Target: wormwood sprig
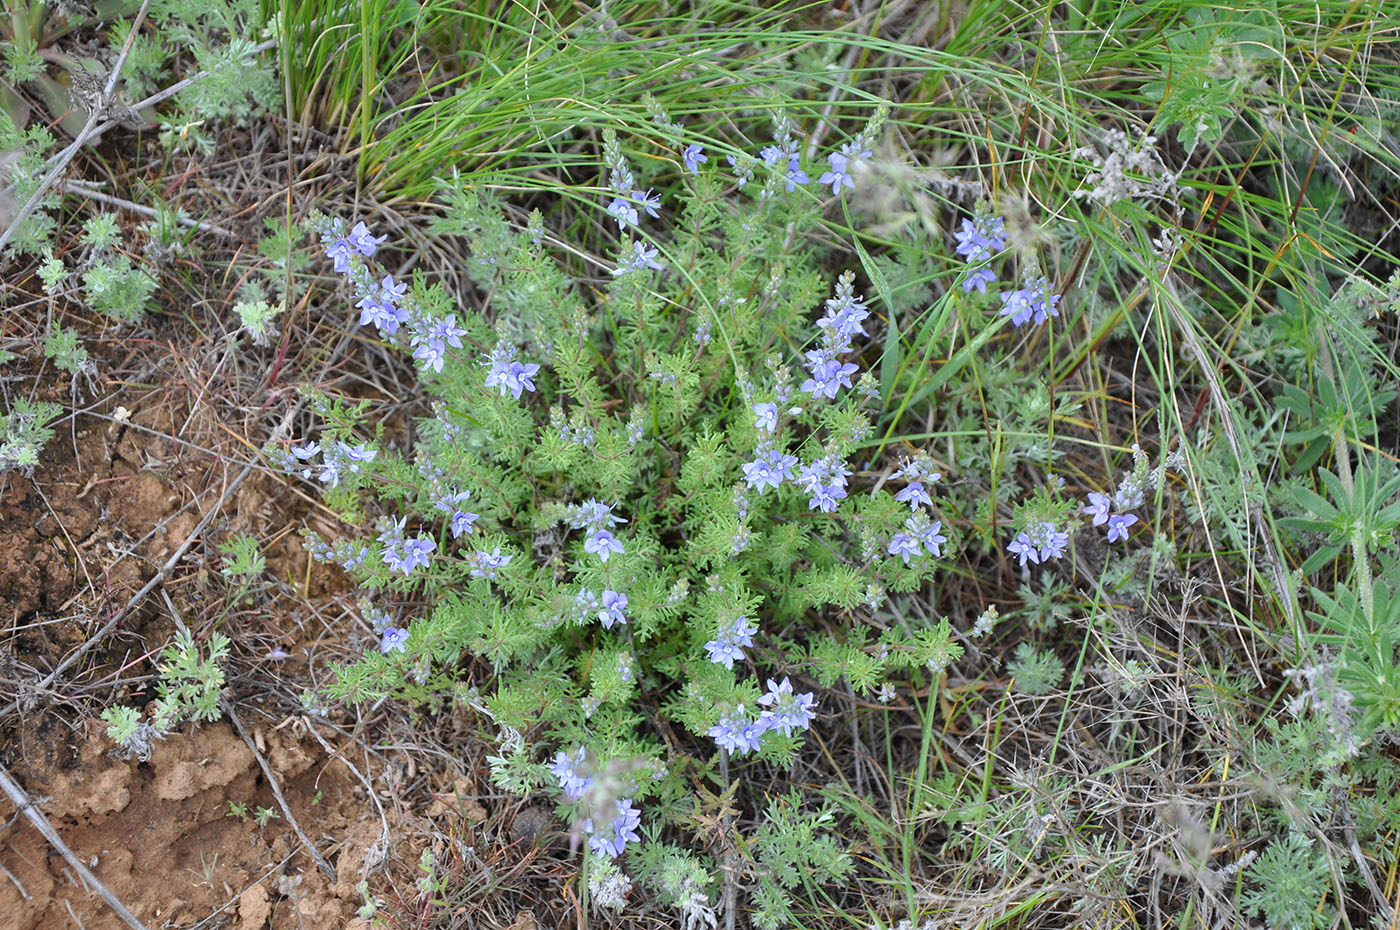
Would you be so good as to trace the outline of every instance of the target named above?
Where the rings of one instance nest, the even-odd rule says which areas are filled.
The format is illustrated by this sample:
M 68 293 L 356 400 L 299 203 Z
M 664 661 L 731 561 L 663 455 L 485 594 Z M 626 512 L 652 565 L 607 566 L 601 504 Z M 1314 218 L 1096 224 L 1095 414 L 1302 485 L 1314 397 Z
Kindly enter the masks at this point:
M 105 709 L 101 716 L 108 724 L 107 733 L 127 755 L 135 755 L 141 762 L 149 759 L 155 739 L 161 739 L 186 719 L 202 722 L 217 720 L 221 712 L 219 705 L 224 685 L 224 674 L 220 662 L 229 655 L 230 639 L 217 632 L 211 633 L 207 643 L 207 655 L 196 645 L 189 631 L 176 632 L 175 642 L 162 652 L 161 677 L 151 719 L 143 720 L 135 708 L 117 705 Z
M 54 428 L 48 425 L 62 413 L 62 407 L 55 403 L 43 401 L 32 401 L 23 397 L 17 397 L 4 418 L 3 431 L 0 435 L 0 473 L 16 469 L 27 474 L 38 464 L 40 451 L 53 435 Z

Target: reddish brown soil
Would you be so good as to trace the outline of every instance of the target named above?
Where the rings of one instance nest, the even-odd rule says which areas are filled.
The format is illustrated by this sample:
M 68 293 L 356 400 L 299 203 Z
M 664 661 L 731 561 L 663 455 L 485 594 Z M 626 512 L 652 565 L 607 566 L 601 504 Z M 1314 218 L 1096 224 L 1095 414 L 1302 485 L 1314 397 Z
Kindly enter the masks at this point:
M 268 758 L 295 814 L 336 867 L 341 881 L 333 885 L 312 864 L 283 820 L 272 820 L 266 828 L 229 816 L 229 801 L 278 808 L 251 752 L 226 721 L 176 733 L 158 744 L 148 763 L 113 759 L 102 727 L 91 724 L 74 729 L 40 720 L 32 733 L 22 735 L 9 767 L 32 795 L 50 799 L 41 805 L 67 845 L 147 927 L 186 926 L 217 912 L 233 919 L 242 930 L 290 926 L 343 927 L 360 903 L 354 887 L 381 826 L 363 789 L 341 764 L 325 764 L 323 753 L 284 731 L 268 734 Z M 124 926 L 106 904 L 85 889 L 43 837 L 21 818 L 3 833 L 3 863 L 14 876 L 0 884 L 0 925 L 17 930 L 45 930 L 80 926 L 93 930 Z M 6 803 L 0 814 L 8 818 L 14 810 Z
M 276 801 L 252 753 L 227 721 L 193 727 L 187 723 L 158 744 L 148 762 L 119 759 L 96 713 L 108 703 L 149 701 L 153 661 L 175 630 L 158 594 L 150 596 L 110 637 L 63 676 L 50 694 L 36 695 L 32 686 L 104 624 L 187 538 L 239 467 L 228 460 L 250 450 L 230 444 L 176 389 L 130 399 L 132 413 L 105 406 L 120 422 L 84 417 L 54 437 L 32 479 L 10 474 L 0 502 L 0 646 L 0 681 L 4 701 L 26 697 L 23 711 L 0 721 L 0 761 L 39 805 L 65 842 L 114 895 L 151 928 L 190 925 L 314 929 L 353 926 L 367 853 L 380 837 L 381 820 L 362 783 L 321 748 L 295 717 L 283 728 L 251 706 L 243 712 L 299 821 L 340 873 L 334 885 L 316 869 L 283 818 L 265 826 L 229 816 L 231 802 L 277 809 Z M 105 929 L 125 926 L 6 799 L 0 803 L 0 892 L 0 928 L 7 930 Z M 264 539 L 277 530 L 275 501 L 288 493 L 275 476 L 254 475 L 225 502 L 218 515 L 164 587 L 197 634 L 208 607 L 211 543 L 244 528 Z M 307 562 L 296 536 L 288 533 L 266 548 L 270 573 L 307 579 Z M 223 456 L 198 451 L 191 444 L 221 449 Z

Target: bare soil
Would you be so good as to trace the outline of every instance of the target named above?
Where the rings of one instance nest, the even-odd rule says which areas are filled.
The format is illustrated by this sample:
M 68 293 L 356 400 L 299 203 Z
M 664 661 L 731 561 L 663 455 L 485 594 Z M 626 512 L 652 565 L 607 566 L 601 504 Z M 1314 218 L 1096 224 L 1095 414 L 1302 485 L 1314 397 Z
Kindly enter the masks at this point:
M 353 928 L 361 898 L 354 884 L 386 860 L 380 816 L 364 782 L 309 734 L 305 719 L 270 700 L 237 702 L 290 807 L 319 849 L 337 868 L 335 884 L 315 867 L 283 818 L 261 827 L 250 816 L 258 808 L 280 809 L 253 753 L 227 721 L 181 728 L 156 745 L 148 761 L 120 757 L 96 712 L 116 701 L 141 706 L 152 699 L 156 663 L 176 626 L 158 593 L 148 597 L 112 635 L 43 695 L 32 686 L 111 618 L 191 534 L 233 475 L 228 438 L 220 435 L 211 410 L 174 382 L 156 389 L 112 391 L 131 407 L 101 401 L 51 440 L 32 479 L 11 474 L 0 498 L 0 602 L 10 635 L 0 638 L 0 676 L 5 704 L 18 696 L 22 710 L 0 723 L 0 760 L 45 813 L 66 844 L 147 927 Z M 6 798 L 0 801 L 0 929 L 9 930 L 105 929 L 125 926 Z M 285 484 L 274 475 L 255 474 L 227 499 L 203 535 L 216 540 L 243 528 L 263 537 L 287 509 Z M 208 616 L 219 588 L 210 581 L 212 547 L 200 540 L 163 585 L 172 605 L 191 622 Z M 298 646 L 296 625 L 286 616 L 267 616 L 255 630 L 231 613 L 236 658 L 274 637 L 289 653 Z M 270 576 L 312 578 L 298 538 L 287 532 L 267 547 Z M 319 577 L 314 592 L 323 595 L 334 578 Z M 231 803 L 246 805 L 248 817 L 230 816 Z

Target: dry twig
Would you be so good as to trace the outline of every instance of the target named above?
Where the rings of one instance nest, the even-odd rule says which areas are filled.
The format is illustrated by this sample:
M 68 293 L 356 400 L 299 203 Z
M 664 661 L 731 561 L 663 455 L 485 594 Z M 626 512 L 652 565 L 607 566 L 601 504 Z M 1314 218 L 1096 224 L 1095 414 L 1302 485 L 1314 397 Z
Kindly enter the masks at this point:
M 147 930 L 144 924 L 130 912 L 78 858 L 64 842 L 43 813 L 19 784 L 14 781 L 5 767 L 0 763 L 0 787 L 16 807 L 73 868 L 84 881 L 134 930 Z

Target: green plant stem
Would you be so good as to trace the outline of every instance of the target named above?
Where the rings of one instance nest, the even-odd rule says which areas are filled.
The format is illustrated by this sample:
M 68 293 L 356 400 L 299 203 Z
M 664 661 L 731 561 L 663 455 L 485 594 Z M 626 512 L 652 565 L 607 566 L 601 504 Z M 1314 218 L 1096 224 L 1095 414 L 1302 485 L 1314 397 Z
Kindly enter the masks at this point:
M 1353 517 L 1350 521 L 1349 536 L 1358 591 L 1368 629 L 1375 630 L 1375 617 L 1373 581 L 1362 523 Z M 1354 479 L 1350 461 L 1349 446 L 1346 435 L 1346 426 L 1344 421 L 1336 430 L 1333 440 L 1338 476 L 1347 494 L 1349 511 L 1354 507 L 1355 495 Z M 1334 378 L 1334 366 L 1330 344 L 1324 332 L 1319 342 L 1322 348 L 1319 359 L 1326 377 Z

